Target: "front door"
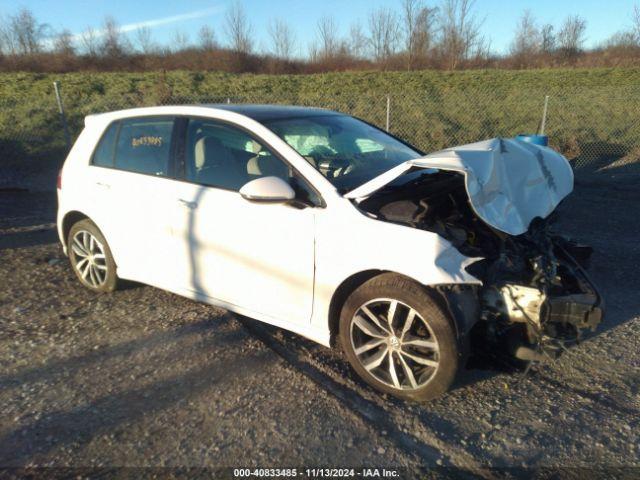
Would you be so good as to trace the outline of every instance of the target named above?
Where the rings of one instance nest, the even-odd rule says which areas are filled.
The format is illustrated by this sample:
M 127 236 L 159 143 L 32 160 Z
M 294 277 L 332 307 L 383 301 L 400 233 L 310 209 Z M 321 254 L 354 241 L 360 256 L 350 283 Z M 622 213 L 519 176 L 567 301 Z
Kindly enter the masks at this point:
M 182 282 L 188 289 L 248 310 L 289 322 L 308 322 L 311 316 L 314 274 L 314 229 L 315 209 L 307 197 L 308 206 L 252 202 L 243 198 L 237 191 L 248 181 L 263 176 L 277 176 L 287 181 L 306 197 L 309 187 L 301 188 L 302 181 L 287 164 L 249 134 L 231 125 L 203 119 L 190 119 L 186 128 L 183 175 L 185 181 L 176 186 L 175 205 L 175 227 L 176 243 L 181 245 Z

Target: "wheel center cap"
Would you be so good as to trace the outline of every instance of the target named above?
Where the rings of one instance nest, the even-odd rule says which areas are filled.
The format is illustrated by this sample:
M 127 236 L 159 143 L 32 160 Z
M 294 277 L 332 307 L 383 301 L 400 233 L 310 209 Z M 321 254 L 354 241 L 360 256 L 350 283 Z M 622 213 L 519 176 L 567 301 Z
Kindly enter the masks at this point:
M 391 336 L 389 339 L 389 343 L 390 347 L 396 350 L 400 348 L 400 340 L 395 336 Z

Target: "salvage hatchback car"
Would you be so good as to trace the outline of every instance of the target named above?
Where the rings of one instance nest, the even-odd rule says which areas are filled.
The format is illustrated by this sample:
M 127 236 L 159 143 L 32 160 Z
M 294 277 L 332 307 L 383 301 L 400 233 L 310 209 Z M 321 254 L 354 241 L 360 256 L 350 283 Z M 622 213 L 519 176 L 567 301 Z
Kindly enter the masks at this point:
M 285 328 L 327 346 L 340 345 L 357 374 L 377 389 L 406 399 L 425 400 L 447 391 L 466 359 L 471 339 L 478 338 L 485 348 L 503 351 L 528 361 L 555 354 L 601 321 L 602 300 L 582 267 L 590 250 L 549 231 L 550 215 L 573 187 L 573 171 L 564 157 L 552 150 L 513 139 L 495 139 L 424 155 L 415 148 L 365 122 L 336 112 L 312 108 L 248 105 L 211 105 L 144 108 L 87 116 L 84 129 L 67 158 L 58 180 L 59 210 L 57 220 L 59 236 L 80 283 L 97 292 L 113 291 L 121 278 L 145 283 Z

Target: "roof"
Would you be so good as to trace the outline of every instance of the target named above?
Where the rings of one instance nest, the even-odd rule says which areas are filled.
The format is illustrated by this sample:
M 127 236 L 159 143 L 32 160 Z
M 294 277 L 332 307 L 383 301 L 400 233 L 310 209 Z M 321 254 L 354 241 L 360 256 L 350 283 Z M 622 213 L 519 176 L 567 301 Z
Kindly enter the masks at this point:
M 190 114 L 195 113 L 189 109 L 217 109 L 240 114 L 261 123 L 282 119 L 291 119 L 315 116 L 333 116 L 344 115 L 335 111 L 319 108 L 298 106 L 280 105 L 238 104 L 228 104 L 194 104 L 142 107 L 92 114 L 85 116 L 85 125 L 98 121 L 109 121 L 117 119 L 148 115 L 175 115 L 178 108 L 182 114 Z
M 280 119 L 301 117 L 335 115 L 340 115 L 340 113 L 335 111 L 311 107 L 283 105 L 243 104 L 206 104 L 205 107 L 227 110 L 233 112 L 246 116 L 256 121 L 260 122 Z

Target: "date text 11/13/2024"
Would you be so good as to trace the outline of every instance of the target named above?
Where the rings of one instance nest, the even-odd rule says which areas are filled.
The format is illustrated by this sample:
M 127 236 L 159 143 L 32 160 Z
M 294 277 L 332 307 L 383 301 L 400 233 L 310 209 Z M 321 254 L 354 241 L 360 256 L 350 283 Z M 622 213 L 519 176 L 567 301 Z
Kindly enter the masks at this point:
M 271 477 L 282 477 L 327 478 L 397 478 L 401 475 L 398 470 L 385 468 L 289 468 L 237 468 L 233 470 L 233 478 L 245 478 L 256 477 L 260 478 Z

